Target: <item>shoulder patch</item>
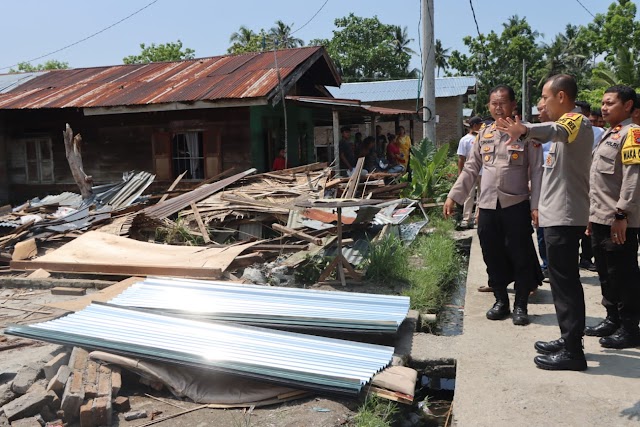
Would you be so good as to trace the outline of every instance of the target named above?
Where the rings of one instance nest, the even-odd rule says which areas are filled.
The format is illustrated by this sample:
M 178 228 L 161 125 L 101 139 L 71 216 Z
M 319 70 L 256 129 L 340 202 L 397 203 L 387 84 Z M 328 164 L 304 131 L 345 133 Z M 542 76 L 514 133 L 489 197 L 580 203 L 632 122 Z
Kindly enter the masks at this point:
M 581 124 L 582 124 L 583 116 L 582 114 L 572 113 L 566 113 L 556 122 L 558 125 L 565 129 L 568 134 L 568 142 L 570 143 L 574 142 L 579 132 Z
M 640 164 L 640 128 L 633 127 L 629 129 L 624 142 L 621 153 L 622 153 L 622 163 L 626 165 L 636 164 Z

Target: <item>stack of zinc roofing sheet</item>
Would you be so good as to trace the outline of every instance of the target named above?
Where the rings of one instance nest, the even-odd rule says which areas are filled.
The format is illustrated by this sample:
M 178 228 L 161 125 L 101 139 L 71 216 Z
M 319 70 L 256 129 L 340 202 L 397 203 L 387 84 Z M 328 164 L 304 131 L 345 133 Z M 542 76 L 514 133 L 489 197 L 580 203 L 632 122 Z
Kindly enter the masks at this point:
M 319 329 L 348 330 L 381 333 L 395 333 L 407 315 L 409 308 L 409 297 L 399 296 L 315 290 L 238 284 L 230 282 L 151 277 L 133 285 L 109 302 L 109 304 L 142 309 L 164 314 L 199 320 L 216 321 L 228 321 L 258 325 L 274 325 L 286 327 L 299 327 Z
M 393 353 L 393 348 L 382 346 L 226 323 L 204 322 L 167 316 L 131 309 L 107 305 L 92 304 L 83 310 L 57 319 L 29 326 L 14 325 L 7 328 L 4 333 L 35 339 L 79 346 L 90 349 L 98 349 L 131 356 L 158 360 L 176 364 L 218 370 L 271 381 L 291 386 L 355 396 L 374 374 L 388 365 Z

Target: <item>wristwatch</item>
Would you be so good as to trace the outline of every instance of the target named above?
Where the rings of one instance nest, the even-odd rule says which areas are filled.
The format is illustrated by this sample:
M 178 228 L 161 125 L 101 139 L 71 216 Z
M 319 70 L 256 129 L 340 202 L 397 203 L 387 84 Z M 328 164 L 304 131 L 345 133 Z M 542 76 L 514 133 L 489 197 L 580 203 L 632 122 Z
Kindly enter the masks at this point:
M 622 211 L 618 211 L 614 214 L 614 218 L 617 220 L 623 220 L 627 219 L 627 214 Z

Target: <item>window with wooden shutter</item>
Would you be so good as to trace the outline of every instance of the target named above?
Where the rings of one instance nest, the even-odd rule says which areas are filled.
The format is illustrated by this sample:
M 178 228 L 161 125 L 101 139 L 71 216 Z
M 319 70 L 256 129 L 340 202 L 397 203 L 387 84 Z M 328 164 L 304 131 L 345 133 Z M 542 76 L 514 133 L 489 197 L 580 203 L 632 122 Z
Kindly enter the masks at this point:
M 171 180 L 173 175 L 172 168 L 171 143 L 171 134 L 167 132 L 158 132 L 153 135 L 153 144 L 154 166 L 156 177 L 159 180 Z
M 219 174 L 222 172 L 221 141 L 221 133 L 220 128 L 216 128 L 203 131 L 205 163 L 206 177 L 210 178 Z

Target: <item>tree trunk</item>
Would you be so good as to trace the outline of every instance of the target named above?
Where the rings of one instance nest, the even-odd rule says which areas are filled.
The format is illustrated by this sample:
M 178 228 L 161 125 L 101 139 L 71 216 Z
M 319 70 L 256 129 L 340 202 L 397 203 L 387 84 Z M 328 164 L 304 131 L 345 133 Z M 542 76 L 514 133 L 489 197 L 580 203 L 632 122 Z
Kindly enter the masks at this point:
M 69 124 L 66 124 L 66 128 L 63 133 L 64 137 L 65 151 L 68 162 L 74 179 L 80 190 L 81 195 L 84 200 L 93 196 L 92 185 L 92 178 L 85 173 L 83 169 L 81 150 L 82 139 L 80 134 L 73 136 L 73 132 Z

